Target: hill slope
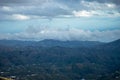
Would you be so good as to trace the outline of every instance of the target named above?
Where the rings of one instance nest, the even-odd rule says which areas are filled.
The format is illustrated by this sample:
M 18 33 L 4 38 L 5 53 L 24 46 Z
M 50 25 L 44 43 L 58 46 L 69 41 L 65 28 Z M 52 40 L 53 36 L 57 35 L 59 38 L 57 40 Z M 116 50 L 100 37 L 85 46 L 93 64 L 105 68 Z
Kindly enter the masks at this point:
M 120 44 L 120 40 L 118 40 L 108 43 L 104 43 L 97 45 L 92 46 L 88 46 L 86 42 L 85 42 L 84 46 L 79 46 L 78 47 L 77 42 L 63 42 L 50 40 L 45 40 L 47 41 L 39 42 L 38 41 L 36 45 L 35 43 L 37 42 L 32 42 L 35 45 L 31 45 L 31 43 L 27 42 L 21 44 L 21 41 L 16 43 L 17 45 L 13 45 L 10 43 L 10 45 L 6 45 L 10 42 L 0 45 L 0 72 L 4 72 L 2 73 L 0 73 L 0 75 L 8 77 L 11 76 L 17 76 L 17 79 L 19 80 L 23 80 L 27 79 L 32 80 L 71 80 L 79 80 L 85 78 L 83 79 L 90 80 L 119 80 L 120 78 L 120 68 L 119 70 L 120 64 L 120 48 L 119 50 Z M 19 43 L 22 46 L 17 46 Z M 74 44 L 74 47 L 72 46 L 73 47 L 70 46 Z M 93 44 L 92 42 L 90 43 L 91 42 L 87 43 Z M 26 46 L 24 46 L 26 44 L 28 45 Z M 28 44 L 29 44 L 30 44 L 29 47 Z

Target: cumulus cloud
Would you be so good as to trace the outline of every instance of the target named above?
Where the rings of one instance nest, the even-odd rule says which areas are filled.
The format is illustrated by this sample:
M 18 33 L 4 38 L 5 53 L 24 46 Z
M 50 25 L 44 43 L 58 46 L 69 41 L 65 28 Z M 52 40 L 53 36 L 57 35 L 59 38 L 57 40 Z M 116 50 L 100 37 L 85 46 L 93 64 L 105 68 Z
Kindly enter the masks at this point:
M 101 41 L 105 42 L 103 41 L 107 42 L 115 40 L 120 38 L 120 30 L 113 30 L 101 31 L 97 30 L 93 31 L 87 30 L 83 30 L 75 28 L 64 29 L 60 29 L 56 28 L 57 29 L 51 28 L 48 27 L 47 29 L 46 27 L 40 28 L 33 27 L 29 27 L 23 32 L 11 34 L 10 33 L 4 34 L 0 34 L 0 39 L 8 39 L 23 40 L 38 40 L 36 41 L 47 39 L 53 39 L 65 41 L 68 40 L 72 41 L 70 40 L 86 41 L 84 40 L 93 41 Z
M 81 11 L 73 11 L 74 16 L 79 17 L 91 17 L 92 16 L 99 15 L 101 14 L 96 11 L 89 11 L 83 10 Z
M 115 1 L 111 0 L 108 1 L 104 0 L 100 1 L 102 0 L 33 0 L 35 1 L 29 0 L 19 0 L 21 1 L 15 0 L 0 0 L 0 13 L 4 13 L 0 15 L 1 19 L 7 19 L 9 18 L 5 18 L 1 16 L 7 16 L 16 14 L 20 14 L 29 15 L 31 18 L 31 19 L 34 18 L 46 18 L 63 17 L 77 17 L 81 16 L 85 17 L 87 16 L 91 16 L 91 17 L 99 13 L 99 16 L 104 16 L 103 14 L 104 12 L 105 16 L 108 15 L 107 17 L 109 17 L 110 13 L 113 16 L 119 16 L 118 14 L 120 14 L 120 5 L 118 5 L 120 1 L 116 1 L 116 0 Z M 30 16 L 35 16 L 37 17 L 32 17 Z M 115 15 L 113 14 L 117 14 L 118 15 Z M 9 20 L 11 19 L 12 21 L 11 17 Z
M 0 20 L 23 20 L 38 19 L 45 18 L 49 19 L 56 18 L 65 18 L 72 17 L 72 18 L 81 17 L 103 17 L 109 22 L 109 18 L 108 17 L 119 17 L 116 19 L 119 19 L 120 15 L 120 0 L 33 0 L 0 0 Z M 117 34 L 120 34 L 120 30 L 116 30 L 100 31 L 99 30 L 93 31 L 78 29 L 74 28 L 66 29 L 58 29 L 46 27 L 36 27 L 28 27 L 24 32 L 16 33 L 12 33 L 14 34 L 8 33 L 0 34 L 0 39 L 9 39 L 28 40 L 38 40 L 49 39 L 68 40 L 90 40 L 105 41 L 109 41 L 114 40 L 120 38 L 120 36 Z M 118 28 L 118 26 L 120 25 L 116 24 Z M 72 23 L 72 19 L 70 18 L 71 20 Z M 81 19 L 82 20 L 84 18 L 81 18 Z M 117 20 L 115 20 L 115 21 L 119 21 Z M 98 22 L 100 21 L 99 19 Z M 106 24 L 108 23 L 103 23 Z M 111 18 L 113 19 L 115 18 Z M 113 21 L 114 23 L 114 19 Z M 97 18 L 96 19 L 97 21 Z M 101 22 L 100 23 L 101 25 Z M 109 27 L 109 24 L 108 25 Z M 17 28 L 17 25 L 16 26 Z M 110 35 L 112 36 L 109 36 Z
M 3 6 L 2 9 L 4 11 L 12 11 L 12 8 L 7 6 Z
M 85 7 L 81 10 L 75 10 L 72 12 L 75 17 L 88 17 L 97 16 L 112 17 L 120 17 L 120 14 L 118 10 L 116 10 L 117 6 L 116 4 L 110 3 L 100 3 L 96 1 L 91 2 L 85 1 L 83 0 L 83 2 L 82 0 L 80 4 Z
M 30 19 L 30 17 L 25 15 L 19 14 L 14 14 L 10 17 L 14 20 L 26 20 Z
M 98 16 L 102 16 L 105 17 L 103 16 L 108 17 L 120 17 L 120 13 L 115 11 L 110 11 L 112 12 L 107 11 L 103 12 L 100 10 L 94 10 L 86 11 L 88 10 L 83 10 L 81 11 L 73 11 L 73 15 L 76 17 L 90 17 L 94 16 L 92 17 L 96 16 L 94 17 Z
M 104 3 L 100 3 L 96 1 L 90 2 L 86 1 L 82 0 L 84 1 L 81 1 L 81 5 L 82 5 L 88 8 L 96 10 L 97 9 L 101 10 L 114 9 L 118 6 L 117 5 L 113 3 L 106 3 L 108 2 Z
M 1 20 L 28 20 L 32 17 L 30 16 L 21 14 L 15 14 L 7 15 L 9 14 L 5 15 L 1 13 L 2 14 L 2 18 L 0 15 Z M 33 17 L 35 16 L 31 16 Z M 4 17 L 4 18 L 3 19 L 3 17 Z

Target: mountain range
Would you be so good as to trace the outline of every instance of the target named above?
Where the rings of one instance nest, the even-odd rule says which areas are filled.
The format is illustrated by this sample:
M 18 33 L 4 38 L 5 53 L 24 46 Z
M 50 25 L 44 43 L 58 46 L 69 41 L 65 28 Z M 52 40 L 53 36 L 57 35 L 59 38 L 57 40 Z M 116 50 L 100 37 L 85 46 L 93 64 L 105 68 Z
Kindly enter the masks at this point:
M 0 40 L 0 75 L 6 77 L 15 76 L 16 80 L 57 80 L 106 80 L 119 80 L 120 78 L 120 48 L 120 39 L 112 42 L 106 43 L 94 41 L 63 41 L 53 40 L 33 41 L 27 41 L 7 40 Z
M 62 41 L 50 39 L 44 39 L 46 40 L 38 41 L 27 41 L 13 40 L 0 40 L 0 45 L 7 46 L 34 46 L 49 47 L 53 47 L 57 46 L 64 47 L 92 47 L 93 46 L 102 44 L 104 42 L 94 41 Z

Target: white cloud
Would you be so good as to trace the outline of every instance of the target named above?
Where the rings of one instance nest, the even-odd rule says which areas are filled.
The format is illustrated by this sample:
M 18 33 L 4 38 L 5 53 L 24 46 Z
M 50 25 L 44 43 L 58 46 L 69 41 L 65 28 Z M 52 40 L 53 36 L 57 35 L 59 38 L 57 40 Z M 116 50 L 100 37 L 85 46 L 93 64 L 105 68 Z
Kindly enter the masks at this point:
M 96 16 L 94 17 L 98 16 L 97 17 L 99 16 L 108 17 L 120 17 L 120 13 L 116 11 L 106 11 L 96 10 L 92 10 L 86 11 L 88 10 L 83 10 L 81 11 L 74 11 L 72 12 L 75 17 L 91 17 Z
M 96 9 L 102 10 L 111 9 L 115 9 L 117 7 L 116 4 L 112 3 L 100 3 L 96 1 L 90 1 L 92 2 L 85 1 L 81 1 L 81 5 L 82 5 L 90 9 L 93 9 L 98 10 Z
M 89 17 L 93 15 L 92 13 L 85 10 L 81 11 L 73 11 L 73 14 L 77 17 Z
M 10 5 L 8 6 L 4 5 L 0 7 L 0 13 L 3 13 L 0 16 L 1 18 L 0 19 L 7 20 L 7 19 L 10 20 L 24 20 L 36 18 L 48 18 L 46 19 L 57 17 L 65 18 L 74 17 L 86 17 L 97 16 L 95 15 L 100 16 L 108 16 L 112 17 L 110 16 L 117 17 L 115 16 L 119 17 L 120 16 L 120 12 L 119 8 L 120 6 L 119 6 L 116 4 L 111 2 L 107 2 L 101 3 L 98 1 L 92 0 L 94 1 L 83 0 L 79 0 L 75 1 L 77 0 L 66 1 L 60 0 L 61 1 L 57 0 L 35 0 L 35 1 L 31 3 L 31 0 L 29 1 L 24 1 L 26 2 L 22 4 Z M 12 15 L 14 18 L 11 17 L 7 18 L 5 18 Z M 20 2 L 18 1 L 17 1 L 18 3 Z M 21 14 L 25 13 L 24 14 L 24 15 Z M 28 15 L 30 16 L 25 16 Z
M 73 10 L 72 12 L 74 16 L 79 17 L 89 17 L 96 16 L 111 17 L 120 17 L 120 14 L 118 8 L 120 6 L 115 5 L 117 4 L 111 3 L 100 3 L 96 1 L 90 1 L 92 2 L 82 0 L 80 3 L 80 5 L 84 8 L 82 8 L 79 10 Z
M 116 5 L 111 3 L 105 3 L 105 5 L 109 8 L 116 8 Z
M 30 17 L 25 15 L 19 14 L 14 14 L 10 17 L 14 20 L 26 20 L 30 19 Z
M 28 31 L 26 30 L 25 32 L 10 34 L 11 33 L 7 34 L 0 34 L 0 39 L 9 39 L 24 40 L 37 40 L 50 39 L 63 40 L 61 41 L 70 40 L 81 40 L 79 41 L 83 40 L 82 41 L 86 40 L 91 41 L 106 41 L 106 42 L 115 40 L 120 38 L 120 30 L 113 30 L 101 31 L 95 30 L 97 31 L 83 30 L 74 28 L 66 29 L 61 29 L 45 28 L 46 29 L 42 28 L 38 28 L 32 27 L 30 31 Z M 29 28 L 30 30 L 30 27 Z
M 92 0 L 94 1 L 89 0 L 91 1 L 85 0 L 76 0 L 78 1 L 74 0 L 69 1 L 59 0 L 36 0 L 34 1 L 30 0 L 20 1 L 22 0 L 18 1 L 14 1 L 16 2 L 15 4 L 13 0 L 12 2 L 8 1 L 7 2 L 9 3 L 5 3 L 4 1 L 5 0 L 1 1 L 1 3 L 4 2 L 4 5 L 0 6 L 2 7 L 2 10 L 0 10 L 0 13 L 4 13 L 0 15 L 0 17 L 4 18 L 3 15 L 7 15 L 6 16 L 13 14 L 20 14 L 24 13 L 24 15 L 30 15 L 39 16 L 38 18 L 44 17 L 47 18 L 61 17 L 73 17 L 72 13 L 74 13 L 71 11 L 75 11 L 73 12 L 78 16 L 80 16 L 78 12 L 81 11 L 80 15 L 81 14 L 83 16 L 91 16 L 91 13 L 88 12 L 91 11 L 101 10 L 102 13 L 107 11 L 110 12 L 114 11 L 116 12 L 120 12 L 116 10 L 120 10 L 115 8 L 119 8 L 117 7 L 119 6 L 114 3 L 106 1 L 108 2 L 105 3 L 99 3 L 99 1 L 97 0 L 98 1 Z M 10 4 L 12 3 L 16 5 L 12 5 L 6 6 L 6 4 Z M 21 20 L 26 19 L 25 17 L 21 17 L 23 18 L 20 18 Z M 18 20 L 19 20 L 19 19 L 15 19 Z M 20 15 L 18 16 L 20 17 Z M 28 17 L 26 18 L 28 19 Z M 22 2 L 24 3 L 21 3 Z
M 3 6 L 2 9 L 4 11 L 12 11 L 12 8 L 7 6 Z

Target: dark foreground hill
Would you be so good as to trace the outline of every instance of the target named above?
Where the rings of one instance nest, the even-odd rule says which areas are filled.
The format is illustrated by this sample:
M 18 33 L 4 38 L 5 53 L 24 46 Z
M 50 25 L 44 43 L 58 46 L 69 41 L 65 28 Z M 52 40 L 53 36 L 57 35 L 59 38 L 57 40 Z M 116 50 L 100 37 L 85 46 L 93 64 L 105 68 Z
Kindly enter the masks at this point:
M 46 40 L 38 42 L 21 41 L 17 41 L 1 40 L 0 43 L 0 76 L 16 78 L 14 79 L 19 80 L 120 80 L 120 40 L 117 40 L 109 43 L 105 43 L 86 41 L 64 41 L 50 40 Z

